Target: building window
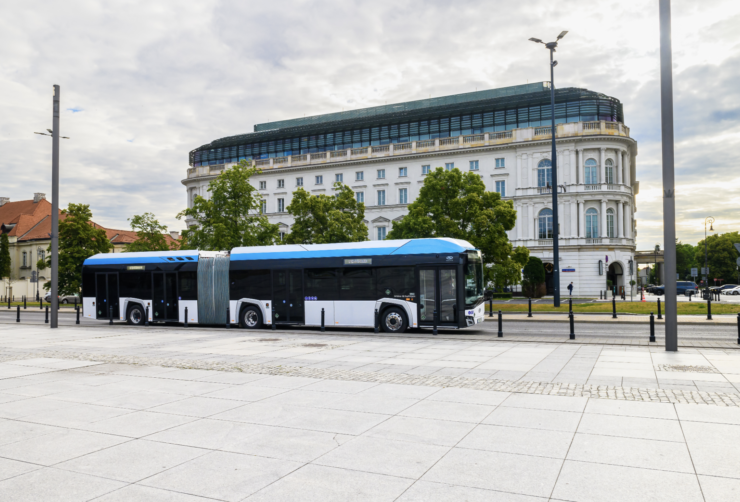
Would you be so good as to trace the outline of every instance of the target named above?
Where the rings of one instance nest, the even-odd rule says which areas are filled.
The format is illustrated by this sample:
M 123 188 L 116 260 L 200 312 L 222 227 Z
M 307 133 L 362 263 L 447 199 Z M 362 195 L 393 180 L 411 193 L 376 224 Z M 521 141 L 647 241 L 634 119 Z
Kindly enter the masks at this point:
M 505 180 L 501 180 L 503 181 L 496 181 L 495 184 L 495 191 L 499 193 L 500 194 L 502 198 L 507 196 L 506 195 L 506 187 Z
M 597 163 L 595 159 L 586 160 L 584 169 L 585 173 L 585 185 L 593 185 L 598 184 L 598 180 Z
M 284 212 L 285 209 L 284 200 L 283 198 L 278 198 L 277 201 L 277 211 L 280 213 Z
M 607 219 L 607 233 L 608 237 L 613 238 L 615 237 L 614 213 L 613 209 L 609 208 L 606 213 Z
M 356 200 L 359 203 L 364 203 L 364 192 L 355 192 Z
M 614 184 L 614 171 L 613 162 L 611 159 L 607 159 L 605 162 L 606 178 L 606 183 L 609 184 Z
M 408 204 L 408 189 L 406 188 L 403 188 L 399 189 L 399 204 Z
M 277 188 L 284 188 L 284 179 L 280 179 L 278 180 L 277 181 Z
M 475 161 L 470 161 L 470 170 L 473 171 L 478 171 L 479 169 L 479 161 L 477 160 L 473 160 Z
M 359 171 L 357 172 L 356 173 L 356 181 L 363 181 L 364 179 L 364 173 L 363 171 Z
M 377 240 L 385 240 L 387 231 L 387 227 L 377 227 Z
M 445 163 L 445 167 L 446 171 L 452 171 L 450 170 L 454 169 L 454 162 L 450 162 L 452 163 Z
M 279 239 L 281 242 L 284 241 L 286 233 L 282 231 L 280 231 L 279 234 Z
M 498 168 L 505 168 L 505 159 L 503 158 L 496 158 L 495 161 L 495 167 Z
M 597 209 L 591 208 L 586 211 L 586 238 L 599 238 L 598 223 L 598 214 Z
M 342 183 L 343 181 L 343 174 L 339 173 L 341 174 L 335 174 L 335 182 L 338 182 Z
M 259 189 L 261 190 L 265 190 L 266 188 L 266 181 L 260 181 L 259 184 Z
M 423 165 L 422 168 L 422 175 L 426 175 L 430 173 L 430 165 Z
M 385 169 L 381 169 L 377 170 L 377 178 L 380 179 L 385 179 Z
M 323 184 L 323 177 L 322 175 L 318 175 L 316 176 L 315 177 L 315 184 L 318 185 Z
M 43 261 L 45 258 L 45 252 L 44 250 L 40 250 L 38 251 L 39 259 Z
M 538 231 L 539 239 L 553 239 L 553 212 L 550 208 L 545 208 L 540 211 L 538 218 Z
M 538 187 L 552 187 L 552 162 L 548 159 L 542 159 L 538 164 Z
M 26 267 L 27 265 L 27 252 L 24 251 L 22 254 L 22 261 L 23 265 L 21 266 Z
M 377 193 L 377 205 L 382 206 L 386 204 L 385 194 L 385 190 L 378 190 Z
M 262 200 L 260 203 L 260 212 L 261 214 L 265 214 L 267 211 L 266 204 L 267 206 L 267 204 L 265 200 Z
M 407 168 L 405 167 L 400 167 L 399 170 L 399 177 L 407 177 Z
M 296 177 L 296 186 L 301 187 L 303 186 L 303 179 L 302 177 L 298 177 L 297 179 Z

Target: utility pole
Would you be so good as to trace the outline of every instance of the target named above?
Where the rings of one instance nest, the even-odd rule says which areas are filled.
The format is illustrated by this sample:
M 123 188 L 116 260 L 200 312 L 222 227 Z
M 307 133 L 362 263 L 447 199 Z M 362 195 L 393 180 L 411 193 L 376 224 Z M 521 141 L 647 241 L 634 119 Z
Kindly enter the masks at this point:
M 671 7 L 670 0 L 659 0 L 660 33 L 661 100 L 662 165 L 663 193 L 664 246 L 665 290 L 665 351 L 677 351 L 678 342 L 677 337 L 677 301 L 676 262 L 674 160 L 673 100 L 672 79 L 671 18 Z
M 58 295 L 58 253 L 59 249 L 58 234 L 59 200 L 59 149 L 60 127 L 60 85 L 54 85 L 53 106 L 52 149 L 52 218 L 51 241 L 51 312 L 50 327 L 53 329 L 58 327 L 58 304 L 59 300 Z

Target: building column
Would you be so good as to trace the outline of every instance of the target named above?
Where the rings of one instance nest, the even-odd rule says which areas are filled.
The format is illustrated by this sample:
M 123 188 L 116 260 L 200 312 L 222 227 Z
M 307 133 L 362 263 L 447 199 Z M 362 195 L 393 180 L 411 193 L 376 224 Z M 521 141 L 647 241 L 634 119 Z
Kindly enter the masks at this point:
M 577 184 L 577 169 L 576 150 L 574 149 L 569 151 L 570 155 L 569 163 L 570 171 L 570 183 L 573 185 Z
M 619 201 L 617 205 L 618 229 L 618 235 L 619 239 L 624 238 L 624 202 Z
M 628 202 L 625 205 L 625 237 L 629 239 L 633 238 L 632 235 L 632 218 L 631 211 L 632 213 L 631 207 Z
M 602 147 L 603 148 L 600 148 L 600 183 L 602 183 L 603 184 L 607 182 L 606 176 L 605 161 L 605 155 L 606 149 Z
M 616 184 L 621 185 L 623 181 L 622 174 L 622 155 L 621 150 L 616 150 L 615 153 L 616 153 L 617 161 L 617 169 Z
M 606 224 L 607 221 L 606 216 L 606 203 L 607 203 L 606 199 L 601 199 L 601 221 L 600 236 L 603 238 L 607 237 Z M 603 153 L 603 148 L 602 151 Z
M 629 162 L 630 157 L 628 151 L 622 151 L 621 154 L 623 156 L 623 160 L 622 164 L 624 167 L 624 184 L 631 186 L 631 179 L 630 160 Z
M 586 233 L 585 230 L 585 201 L 578 201 L 579 209 L 578 213 L 580 218 L 579 233 L 579 238 L 584 238 Z
M 577 167 L 579 175 L 580 182 L 582 185 L 585 181 L 585 166 L 584 153 L 584 149 L 577 149 L 578 155 L 578 163 Z
M 522 155 L 517 155 L 516 158 L 516 172 L 517 188 L 522 188 Z
M 515 224 L 516 230 L 516 239 L 521 241 L 522 237 L 522 206 L 515 202 L 515 208 L 517 216 Z
M 571 219 L 570 227 L 570 238 L 578 238 L 578 219 L 577 214 L 578 216 L 577 210 L 578 211 L 577 203 L 574 199 L 570 203 L 570 221 Z
M 535 226 L 536 220 L 534 212 L 535 212 L 534 208 L 534 204 L 529 204 L 529 212 L 528 210 L 529 218 L 528 220 L 530 228 L 529 227 L 530 240 L 535 240 Z

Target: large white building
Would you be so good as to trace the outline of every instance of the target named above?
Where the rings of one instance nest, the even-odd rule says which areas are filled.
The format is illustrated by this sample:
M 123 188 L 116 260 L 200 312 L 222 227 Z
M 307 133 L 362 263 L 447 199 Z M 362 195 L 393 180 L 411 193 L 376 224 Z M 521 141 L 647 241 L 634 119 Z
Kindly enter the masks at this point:
M 264 212 L 288 234 L 293 218 L 285 211 L 297 186 L 315 194 L 332 194 L 337 180 L 351 187 L 364 205 L 370 239 L 383 239 L 394 222 L 407 214 L 407 205 L 419 195 L 426 173 L 438 167 L 475 171 L 480 174 L 489 190 L 500 192 L 504 199 L 512 200 L 518 216 L 515 228 L 507 233 L 514 246 L 525 246 L 553 271 L 550 100 L 549 83 L 545 82 L 256 125 L 255 132 L 216 140 L 191 152 L 187 178 L 181 182 L 186 186 L 189 206 L 197 195 L 208 197 L 207 184 L 225 168 L 246 157 L 263 172 L 252 179 L 264 198 Z M 637 146 L 624 123 L 622 104 L 616 99 L 586 89 L 566 88 L 556 90 L 557 181 L 560 186 L 559 208 L 561 292 L 573 281 L 575 294 L 595 295 L 606 288 L 607 279 L 627 291 L 633 266 L 636 233 L 635 212 Z M 548 273 L 548 291 L 552 291 L 552 274 Z

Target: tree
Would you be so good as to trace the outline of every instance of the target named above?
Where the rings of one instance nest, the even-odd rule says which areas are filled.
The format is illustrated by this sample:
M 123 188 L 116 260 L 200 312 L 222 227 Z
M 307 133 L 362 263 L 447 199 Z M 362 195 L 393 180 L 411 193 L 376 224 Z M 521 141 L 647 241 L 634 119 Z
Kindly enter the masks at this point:
M 726 234 L 708 236 L 706 240 L 707 244 L 707 253 L 709 272 L 708 280 L 710 286 L 714 286 L 714 278 L 722 279 L 724 283 L 736 283 L 737 279 L 737 266 L 736 262 L 738 254 L 734 246 L 735 243 L 740 243 L 740 232 L 731 232 Z M 701 240 L 695 248 L 694 256 L 697 262 L 703 267 L 705 262 L 705 255 L 704 240 Z
M 677 238 L 676 243 L 676 270 L 680 277 L 686 278 L 690 278 L 691 268 L 693 267 L 697 267 L 696 256 L 695 258 L 696 251 L 696 247 L 690 244 L 681 243 Z
M 408 206 L 409 213 L 399 222 L 395 222 L 391 232 L 387 235 L 389 239 L 448 237 L 466 240 L 482 251 L 484 263 L 505 266 L 504 276 L 512 278 L 514 269 L 523 267 L 529 254 L 527 248 L 518 248 L 515 254 L 505 231 L 513 229 L 516 221 L 516 212 L 511 201 L 502 201 L 499 193 L 486 191 L 485 185 L 480 176 L 473 172 L 462 173 L 459 169 L 447 171 L 440 167 L 426 176 L 418 198 Z
M 96 254 L 110 252 L 113 248 L 103 229 L 95 228 L 91 223 L 92 214 L 88 205 L 70 203 L 67 209 L 62 211 L 59 223 L 59 234 L 58 289 L 60 295 L 70 295 L 79 293 L 82 279 L 82 267 L 84 260 Z M 38 270 L 43 270 L 51 266 L 51 249 L 49 246 L 46 258 L 38 262 Z M 46 281 L 44 288 L 49 290 L 51 283 Z
M 532 297 L 538 296 L 538 292 L 539 286 L 545 282 L 545 277 L 546 277 L 544 265 L 540 258 L 529 256 L 528 260 L 522 271 L 522 282 L 524 291 L 527 296 Z
M 166 251 L 172 249 L 177 249 L 177 244 L 173 243 L 172 247 L 168 246 L 166 239 L 164 234 L 167 232 L 167 226 L 160 224 L 153 214 L 147 212 L 142 215 L 135 215 L 127 220 L 131 222 L 131 227 L 137 234 L 137 240 L 125 246 L 125 252 L 158 251 Z
M 260 211 L 261 196 L 248 180 L 259 170 L 250 167 L 245 159 L 238 164 L 224 171 L 214 180 L 209 183 L 208 192 L 212 193 L 209 199 L 197 196 L 191 208 L 186 209 L 177 215 L 178 220 L 185 216 L 195 220 L 198 224 L 183 232 L 183 242 L 187 242 L 187 246 L 192 249 L 211 250 L 225 250 L 243 246 L 269 245 L 274 243 L 278 237 L 278 226 L 270 223 Z
M 10 279 L 11 267 L 11 260 L 9 248 L 9 239 L 7 233 L 3 233 L 0 237 L 0 279 L 5 278 Z
M 286 237 L 286 243 L 293 244 L 357 242 L 368 240 L 368 229 L 364 222 L 364 204 L 357 202 L 353 190 L 337 181 L 334 185 L 336 191 L 335 195 L 329 196 L 321 194 L 314 196 L 300 188 L 294 192 L 292 202 L 286 209 L 295 219 L 291 232 Z
M 529 253 L 527 249 L 522 247 L 516 247 L 513 251 L 511 256 L 506 258 L 503 263 L 495 263 L 485 269 L 487 282 L 492 282 L 496 290 L 500 292 L 507 287 L 519 284 L 522 279 L 522 270 L 529 258 Z

